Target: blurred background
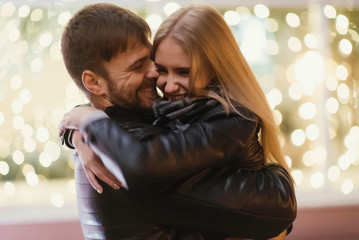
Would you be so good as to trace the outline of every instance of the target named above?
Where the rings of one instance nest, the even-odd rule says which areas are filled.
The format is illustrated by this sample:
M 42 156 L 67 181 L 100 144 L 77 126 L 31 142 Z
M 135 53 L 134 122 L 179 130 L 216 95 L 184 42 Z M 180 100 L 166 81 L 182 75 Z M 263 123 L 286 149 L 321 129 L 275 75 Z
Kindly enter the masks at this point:
M 17 0 L 0 2 L 0 239 L 57 239 L 52 233 L 63 239 L 82 239 L 77 212 L 72 157 L 74 151 L 62 146 L 58 136 L 57 126 L 64 113 L 80 103 L 85 103 L 86 99 L 73 83 L 64 66 L 60 50 L 60 41 L 63 28 L 74 13 L 85 5 L 97 2 L 109 2 L 130 9 L 146 19 L 154 34 L 163 20 L 177 8 L 197 2 L 206 3 L 218 9 L 232 29 L 244 54 L 264 90 L 283 133 L 283 148 L 295 180 L 299 207 L 297 223 L 288 239 L 332 239 L 359 239 L 359 111 L 358 107 L 359 75 L 359 0 L 208 0 L 199 1 L 135 0 L 101 1 L 79 0 Z M 316 235 L 307 233 L 308 229 L 316 230 Z M 51 238 L 47 237 L 45 229 L 51 232 Z M 317 221 L 328 220 L 327 224 Z M 338 232 L 330 233 L 334 228 Z

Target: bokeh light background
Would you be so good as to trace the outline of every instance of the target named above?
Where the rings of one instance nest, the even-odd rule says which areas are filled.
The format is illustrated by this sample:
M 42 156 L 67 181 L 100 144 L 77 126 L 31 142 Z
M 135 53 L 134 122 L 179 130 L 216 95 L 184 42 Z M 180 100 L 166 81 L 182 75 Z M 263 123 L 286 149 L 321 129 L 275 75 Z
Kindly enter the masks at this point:
M 270 0 L 266 1 L 234 1 L 204 1 L 218 9 L 231 27 L 246 58 L 250 64 L 265 92 L 283 133 L 283 148 L 297 186 L 299 206 L 343 205 L 359 202 L 359 112 L 358 108 L 359 58 L 359 1 L 299 1 Z M 0 209 L 10 209 L 16 207 L 31 207 L 47 205 L 59 209 L 75 203 L 75 187 L 73 176 L 72 151 L 61 145 L 58 136 L 57 126 L 64 113 L 80 103 L 87 101 L 69 77 L 63 64 L 60 49 L 60 40 L 63 29 L 72 14 L 87 4 L 100 1 L 52 1 L 30 0 L 26 1 L 0 1 Z M 146 19 L 154 33 L 165 17 L 181 6 L 185 6 L 194 1 L 126 1 L 108 1 L 130 9 Z

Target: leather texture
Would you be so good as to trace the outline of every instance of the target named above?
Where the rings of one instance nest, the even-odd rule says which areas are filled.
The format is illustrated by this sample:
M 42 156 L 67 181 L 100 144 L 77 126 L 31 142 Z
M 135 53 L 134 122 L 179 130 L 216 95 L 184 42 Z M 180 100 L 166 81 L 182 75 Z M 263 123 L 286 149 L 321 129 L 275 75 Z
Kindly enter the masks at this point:
M 155 224 L 164 228 L 138 226 L 137 236 L 150 229 L 155 231 L 153 239 L 179 239 L 180 231 L 176 233 L 168 228 L 166 233 L 166 226 L 170 226 L 178 230 L 195 229 L 207 236 L 223 236 L 214 239 L 222 239 L 229 236 L 262 239 L 273 237 L 290 227 L 296 216 L 297 207 L 293 183 L 288 173 L 281 167 L 277 165 L 264 166 L 263 154 L 258 138 L 259 123 L 257 119 L 249 120 L 237 115 L 220 119 L 216 119 L 206 122 L 193 123 L 186 131 L 174 133 L 170 132 L 164 133 L 159 137 L 151 138 L 152 134 L 148 134 L 141 144 L 133 134 L 129 134 L 116 123 L 108 119 L 98 120 L 88 125 L 85 130 L 90 144 L 114 160 L 110 165 L 120 167 L 125 176 L 129 187 L 129 192 L 132 196 L 131 201 L 138 203 L 150 224 Z M 92 207 L 92 215 L 102 212 L 105 207 L 115 209 L 119 201 L 101 199 L 103 205 L 89 203 Z M 114 227 L 115 223 L 110 219 L 110 215 L 98 218 L 98 223 L 102 224 L 103 232 Z M 80 214 L 82 222 L 91 222 L 91 215 Z M 129 207 L 122 216 L 135 215 Z M 141 128 L 137 123 L 136 127 L 143 135 L 145 126 Z M 127 235 L 131 228 L 127 230 L 123 229 L 122 234 Z M 122 218 L 120 214 L 114 213 L 114 218 Z M 120 230 L 120 225 L 130 222 L 126 221 L 117 223 Z M 154 128 L 150 128 L 152 133 L 156 132 Z M 127 124 L 125 128 L 130 128 L 131 124 Z M 84 204 L 79 198 L 79 205 Z M 82 226 L 91 229 L 86 224 Z M 134 237 L 129 239 L 138 239 Z

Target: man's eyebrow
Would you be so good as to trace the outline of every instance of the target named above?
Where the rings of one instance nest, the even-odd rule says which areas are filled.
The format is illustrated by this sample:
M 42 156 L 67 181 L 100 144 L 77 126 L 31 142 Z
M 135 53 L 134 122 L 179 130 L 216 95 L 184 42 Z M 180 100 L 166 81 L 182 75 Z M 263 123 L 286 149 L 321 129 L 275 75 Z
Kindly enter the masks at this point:
M 147 56 L 145 56 L 137 60 L 128 67 L 128 69 L 132 69 L 136 67 L 136 65 L 137 65 L 144 61 L 149 57 Z

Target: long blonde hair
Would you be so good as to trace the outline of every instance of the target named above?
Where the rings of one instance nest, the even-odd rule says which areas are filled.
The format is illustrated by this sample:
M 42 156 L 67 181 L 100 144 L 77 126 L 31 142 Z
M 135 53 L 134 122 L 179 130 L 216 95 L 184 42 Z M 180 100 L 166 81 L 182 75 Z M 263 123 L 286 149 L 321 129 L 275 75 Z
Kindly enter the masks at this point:
M 194 92 L 194 82 L 197 81 L 204 72 L 213 76 L 209 85 L 215 87 L 216 91 L 210 88 L 205 91 L 200 93 L 196 92 L 196 95 L 200 94 L 215 98 L 222 104 L 227 112 L 232 111 L 236 112 L 236 106 L 241 105 L 247 108 L 254 113 L 260 118 L 262 123 L 260 135 L 260 141 L 263 148 L 265 159 L 269 162 L 278 162 L 289 171 L 281 149 L 280 138 L 281 132 L 275 121 L 272 111 L 263 92 L 250 67 L 240 51 L 238 44 L 231 30 L 219 12 L 213 8 L 209 6 L 201 4 L 196 4 L 179 10 L 174 13 L 165 20 L 158 30 L 154 39 L 153 47 L 151 57 L 155 59 L 156 50 L 160 42 L 167 37 L 171 37 L 179 43 L 187 54 L 191 62 L 190 81 L 190 90 Z

